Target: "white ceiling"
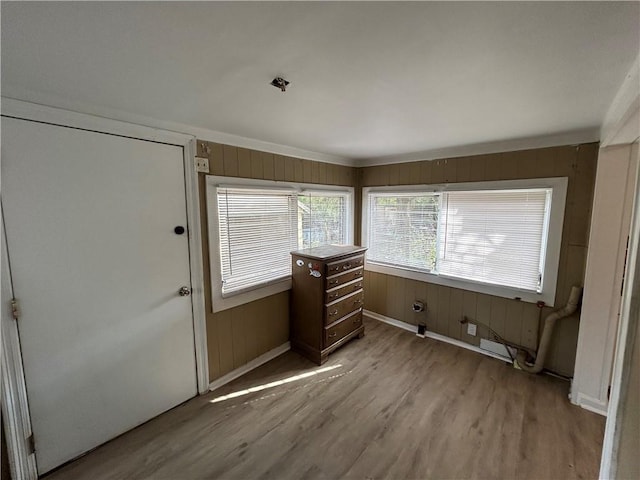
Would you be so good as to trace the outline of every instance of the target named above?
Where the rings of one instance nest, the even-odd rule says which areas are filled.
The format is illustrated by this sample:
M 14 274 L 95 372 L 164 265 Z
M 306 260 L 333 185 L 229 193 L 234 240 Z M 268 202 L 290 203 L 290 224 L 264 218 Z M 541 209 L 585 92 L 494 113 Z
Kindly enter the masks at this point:
M 596 131 L 638 53 L 640 41 L 640 3 L 480 3 L 323 2 L 239 3 L 2 2 L 2 96 L 66 107 L 76 105 L 137 115 L 352 159 L 387 157 L 450 147 L 577 132 Z M 274 76 L 283 75 L 293 83 L 285 94 L 268 84 Z

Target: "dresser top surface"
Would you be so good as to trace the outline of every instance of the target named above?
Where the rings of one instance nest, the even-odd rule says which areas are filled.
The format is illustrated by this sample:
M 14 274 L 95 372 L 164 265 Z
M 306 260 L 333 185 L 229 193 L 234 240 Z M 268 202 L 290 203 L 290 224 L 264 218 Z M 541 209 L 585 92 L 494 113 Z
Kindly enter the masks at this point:
M 364 252 L 368 249 L 365 247 L 350 245 L 326 245 L 317 247 L 302 249 L 291 252 L 292 255 L 302 256 L 324 261 L 331 258 Z

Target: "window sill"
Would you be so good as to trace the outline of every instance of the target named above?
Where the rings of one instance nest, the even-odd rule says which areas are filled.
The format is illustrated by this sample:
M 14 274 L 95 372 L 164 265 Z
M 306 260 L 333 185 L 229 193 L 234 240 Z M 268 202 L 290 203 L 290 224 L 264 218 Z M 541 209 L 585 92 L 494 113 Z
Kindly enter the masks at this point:
M 291 289 L 292 282 L 290 276 L 279 281 L 241 293 L 223 298 L 220 291 L 214 292 L 212 300 L 212 309 L 214 313 L 222 311 L 242 305 L 270 296 L 286 291 Z
M 512 299 L 519 297 L 521 301 L 532 303 L 543 301 L 548 306 L 553 306 L 555 299 L 555 293 L 545 292 L 539 293 L 514 289 L 500 286 L 480 283 L 456 279 L 449 277 L 445 277 L 434 274 L 396 267 L 377 264 L 367 261 L 365 265 L 365 270 L 424 282 L 434 284 L 485 294 Z

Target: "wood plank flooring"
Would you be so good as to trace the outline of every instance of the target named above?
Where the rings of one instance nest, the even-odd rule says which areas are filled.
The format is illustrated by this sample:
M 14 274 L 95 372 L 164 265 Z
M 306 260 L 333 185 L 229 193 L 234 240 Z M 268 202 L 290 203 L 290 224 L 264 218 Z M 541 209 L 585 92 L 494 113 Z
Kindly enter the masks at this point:
M 366 337 L 353 341 L 330 356 L 327 363 L 320 368 L 291 351 L 214 392 L 192 400 L 114 440 L 45 477 L 50 480 L 69 479 L 293 479 L 383 478 L 396 479 L 578 479 L 597 478 L 605 419 L 568 403 L 568 382 L 545 376 L 531 376 L 493 358 L 429 339 L 421 339 L 408 332 L 366 318 Z M 252 392 L 242 390 L 286 379 L 285 383 Z M 236 392 L 243 394 L 213 403 L 214 399 Z

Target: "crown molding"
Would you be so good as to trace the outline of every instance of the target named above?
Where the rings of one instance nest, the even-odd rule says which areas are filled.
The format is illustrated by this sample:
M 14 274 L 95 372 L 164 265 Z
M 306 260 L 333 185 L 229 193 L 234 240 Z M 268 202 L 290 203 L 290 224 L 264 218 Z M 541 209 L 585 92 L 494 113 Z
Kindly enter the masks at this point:
M 355 160 L 355 167 L 364 167 L 430 160 L 507 152 L 585 143 L 598 142 L 600 137 L 600 131 L 598 127 L 584 129 L 550 135 L 504 140 L 500 141 L 456 146 L 397 155 L 386 156 Z
M 602 147 L 604 147 L 620 144 L 633 143 L 640 135 L 640 53 L 639 53 L 626 76 L 605 116 L 601 131 Z
M 298 148 L 226 133 L 176 122 L 162 120 L 106 107 L 98 106 L 82 102 L 65 100 L 53 95 L 22 91 L 20 96 L 2 96 L 2 115 L 11 115 L 6 109 L 5 104 L 13 107 L 17 102 L 89 115 L 172 132 L 194 136 L 199 140 L 207 141 L 262 151 L 270 153 L 347 166 L 354 166 L 353 159 Z
M 22 92 L 19 98 L 12 96 L 2 96 L 2 114 L 7 115 L 30 108 L 49 108 L 133 124 L 145 127 L 194 136 L 199 140 L 208 141 L 282 155 L 340 165 L 355 167 L 363 167 L 478 155 L 596 142 L 600 140 L 601 131 L 599 127 L 595 127 L 548 135 L 440 148 L 416 152 L 360 159 L 337 156 L 259 140 L 180 123 L 163 120 L 90 104 L 62 99 L 51 95 L 32 92 Z

